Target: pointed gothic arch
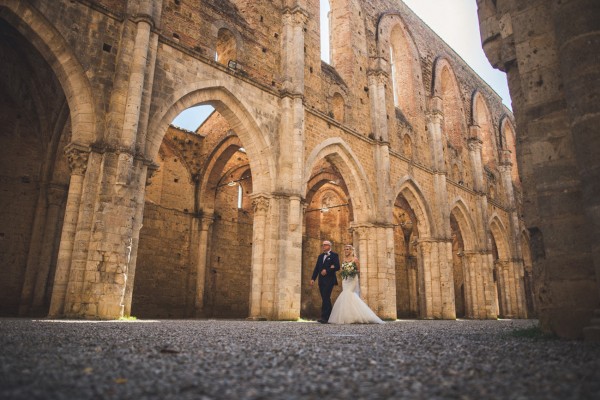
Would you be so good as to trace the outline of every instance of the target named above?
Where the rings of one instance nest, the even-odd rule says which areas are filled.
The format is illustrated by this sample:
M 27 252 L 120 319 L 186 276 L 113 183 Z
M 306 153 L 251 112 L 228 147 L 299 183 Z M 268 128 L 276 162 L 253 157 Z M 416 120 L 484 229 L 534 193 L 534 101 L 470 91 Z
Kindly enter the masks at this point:
M 366 174 L 361 164 L 349 145 L 344 142 L 341 138 L 335 137 L 326 140 L 316 147 L 313 150 L 307 158 L 305 166 L 302 193 L 307 193 L 307 185 L 314 167 L 320 160 L 325 159 L 333 164 L 341 174 L 353 198 L 353 212 L 358 221 L 368 221 L 373 212 L 372 205 L 374 202 L 374 197 Z
M 498 253 L 498 260 L 510 260 L 510 252 L 506 228 L 496 213 L 494 213 L 491 217 L 489 222 L 490 232 L 495 242 Z
M 376 30 L 377 55 L 389 61 L 390 67 L 390 77 L 392 85 L 394 104 L 408 120 L 413 127 L 423 119 L 417 116 L 422 113 L 425 107 L 424 90 L 419 52 L 412 35 L 406 24 L 402 15 L 397 12 L 386 12 L 379 17 Z
M 401 195 L 406 199 L 413 210 L 417 219 L 420 236 L 422 238 L 428 238 L 435 234 L 435 227 L 433 224 L 432 214 L 428 203 L 419 184 L 407 175 L 397 182 L 392 191 L 394 195 L 392 202 L 399 196 Z
M 251 169 L 255 175 L 254 192 L 271 192 L 274 188 L 274 183 L 270 178 L 276 176 L 272 152 L 266 151 L 272 146 L 268 134 L 259 126 L 251 112 L 249 107 L 244 104 L 243 95 L 235 95 L 238 91 L 228 82 L 216 80 L 212 81 L 203 81 L 187 85 L 170 96 L 163 106 L 154 112 L 154 118 L 150 121 L 148 134 L 143 145 L 149 158 L 153 159 L 156 155 L 167 128 L 171 121 L 184 110 L 197 105 L 210 104 L 227 120 L 231 128 L 239 137 L 249 157 Z
M 461 95 L 459 83 L 452 66 L 447 59 L 440 57 L 434 62 L 432 92 L 432 96 L 437 97 L 442 99 L 443 109 L 443 131 L 447 139 L 448 145 L 452 146 L 455 150 L 460 150 L 466 145 L 466 131 L 465 108 Z
M 465 246 L 465 251 L 475 251 L 479 248 L 480 244 L 477 236 L 474 222 L 465 201 L 459 195 L 452 204 L 451 212 L 455 217 L 460 226 Z
M 47 22 L 45 18 L 34 8 L 26 2 L 17 0 L 6 0 L 0 6 L 0 19 L 4 20 L 17 30 L 27 40 L 36 48 L 54 72 L 64 92 L 69 105 L 72 130 L 72 142 L 82 145 L 89 145 L 101 135 L 92 94 L 91 86 L 80 63 L 61 34 Z

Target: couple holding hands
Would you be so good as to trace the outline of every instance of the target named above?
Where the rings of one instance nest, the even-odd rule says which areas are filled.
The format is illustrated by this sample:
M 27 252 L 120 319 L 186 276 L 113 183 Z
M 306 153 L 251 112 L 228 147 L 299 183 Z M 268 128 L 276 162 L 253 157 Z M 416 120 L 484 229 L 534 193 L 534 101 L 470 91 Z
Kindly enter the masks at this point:
M 338 254 L 331 250 L 331 242 L 325 240 L 322 244 L 323 252 L 319 255 L 309 284 L 313 286 L 318 276 L 318 284 L 322 301 L 321 319 L 317 322 L 324 323 L 342 324 L 365 323 L 383 323 L 359 296 L 359 260 L 355 257 L 353 245 L 344 245 L 344 259 L 341 267 Z M 341 268 L 342 272 L 342 292 L 332 307 L 331 294 L 334 286 L 338 284 L 336 274 Z

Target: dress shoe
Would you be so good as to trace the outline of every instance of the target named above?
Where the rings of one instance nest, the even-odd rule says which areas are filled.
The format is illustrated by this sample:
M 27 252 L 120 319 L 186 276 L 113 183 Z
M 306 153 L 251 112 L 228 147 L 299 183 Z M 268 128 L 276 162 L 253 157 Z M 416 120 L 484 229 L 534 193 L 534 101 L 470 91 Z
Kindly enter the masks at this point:
M 316 321 L 322 324 L 327 324 L 328 322 L 328 321 L 321 319 L 320 319 Z

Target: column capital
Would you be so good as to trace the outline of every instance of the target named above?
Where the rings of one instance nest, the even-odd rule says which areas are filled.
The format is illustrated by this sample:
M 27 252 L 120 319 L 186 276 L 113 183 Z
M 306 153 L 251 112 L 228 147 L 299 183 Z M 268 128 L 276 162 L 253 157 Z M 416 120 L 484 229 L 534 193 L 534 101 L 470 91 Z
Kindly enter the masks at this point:
M 67 160 L 72 173 L 72 174 L 77 175 L 84 175 L 86 171 L 90 152 L 91 150 L 89 146 L 85 146 L 77 143 L 71 142 L 66 146 L 64 151 L 67 157 Z
M 385 85 L 388 82 L 389 78 L 389 74 L 385 71 L 382 69 L 377 68 L 379 69 L 371 69 L 367 71 L 367 75 L 368 79 L 370 85 L 373 84 Z
M 470 151 L 481 151 L 483 143 L 482 140 L 477 137 L 472 137 L 468 139 L 467 143 Z
M 251 196 L 252 200 L 252 205 L 254 214 L 255 213 L 266 213 L 269 211 L 270 205 L 270 197 L 265 195 L 265 194 L 260 193 L 260 194 L 253 195 Z
M 309 15 L 307 11 L 299 6 L 291 8 L 285 8 L 283 11 L 284 24 L 292 24 L 298 26 L 304 27 L 308 21 Z

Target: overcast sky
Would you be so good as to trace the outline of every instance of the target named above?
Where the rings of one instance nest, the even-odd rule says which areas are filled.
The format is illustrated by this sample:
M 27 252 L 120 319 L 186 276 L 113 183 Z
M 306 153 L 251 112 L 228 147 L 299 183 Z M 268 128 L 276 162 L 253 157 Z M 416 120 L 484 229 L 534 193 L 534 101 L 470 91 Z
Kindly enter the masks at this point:
M 507 107 L 511 109 L 511 102 L 505 74 L 491 67 L 482 49 L 481 45 L 477 12 L 476 0 L 403 0 L 424 22 L 461 56 L 466 63 L 498 93 Z M 183 111 L 172 123 L 193 132 L 212 110 L 211 106 L 201 106 Z M 321 21 L 327 21 L 327 7 L 321 7 Z M 328 62 L 327 46 L 322 44 L 323 53 L 321 58 Z M 322 34 L 322 43 L 328 41 L 328 34 Z M 322 26 L 322 30 L 326 30 L 328 26 Z M 329 1 L 322 1 L 326 5 Z

